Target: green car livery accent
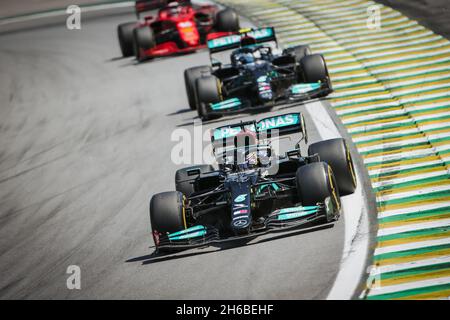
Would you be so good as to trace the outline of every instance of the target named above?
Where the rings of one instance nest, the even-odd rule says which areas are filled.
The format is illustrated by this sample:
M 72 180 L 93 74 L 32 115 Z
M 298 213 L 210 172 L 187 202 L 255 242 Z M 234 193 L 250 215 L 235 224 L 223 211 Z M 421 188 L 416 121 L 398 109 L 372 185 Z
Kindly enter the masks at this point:
M 215 129 L 213 135 L 215 140 L 219 140 L 228 138 L 236 136 L 236 135 L 243 130 L 240 126 L 231 127 L 233 126 L 225 126 L 227 127 L 223 127 Z M 253 124 L 249 125 L 244 127 L 248 131 L 256 132 L 255 127 Z
M 266 118 L 256 122 L 256 128 L 254 124 L 244 125 L 245 130 L 255 132 L 262 132 L 275 129 L 293 127 L 301 125 L 301 113 L 290 113 L 287 114 L 276 116 Z M 230 138 L 235 136 L 242 131 L 242 126 L 237 125 L 235 126 L 226 126 L 214 129 L 213 134 L 214 140 L 220 140 Z
M 239 107 L 242 105 L 241 101 L 237 98 L 233 98 L 221 102 L 210 104 L 211 109 L 215 111 L 220 110 L 231 109 Z
M 319 207 L 317 206 L 304 206 L 306 207 L 298 206 L 300 207 L 295 207 L 280 209 L 277 214 L 278 214 L 278 220 L 286 220 L 298 218 L 317 213 L 319 211 Z
M 271 130 L 288 126 L 296 125 L 300 124 L 300 114 L 298 113 L 290 113 L 292 114 L 288 114 L 277 116 L 271 117 L 260 120 L 262 121 L 257 122 L 257 129 L 259 132 L 264 131 Z
M 275 183 L 267 183 L 269 184 L 265 184 L 260 186 L 259 187 L 257 191 L 257 194 L 261 194 L 263 190 L 269 187 L 269 186 L 273 188 L 276 192 L 277 191 L 281 188 Z
M 198 225 L 184 230 L 169 234 L 168 236 L 170 241 L 182 240 L 195 238 L 204 236 L 207 232 L 205 227 L 201 225 Z
M 238 35 L 232 35 L 209 40 L 207 44 L 209 49 L 215 49 L 223 47 L 226 47 L 234 45 L 239 44 L 243 36 L 248 36 L 253 38 L 258 41 L 271 38 L 274 36 L 274 32 L 273 28 L 261 28 L 257 29 Z
M 297 84 L 292 86 L 291 89 L 291 93 L 294 94 L 302 94 L 316 90 L 320 89 L 320 83 L 303 83 L 301 84 Z

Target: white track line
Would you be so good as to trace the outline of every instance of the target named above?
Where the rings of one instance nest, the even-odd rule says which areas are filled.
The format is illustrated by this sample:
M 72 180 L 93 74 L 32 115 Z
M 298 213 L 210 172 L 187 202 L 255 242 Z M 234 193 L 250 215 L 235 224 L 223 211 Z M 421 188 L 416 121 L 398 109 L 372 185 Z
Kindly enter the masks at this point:
M 361 178 L 358 167 L 355 167 L 357 175 L 358 185 L 354 194 L 342 198 L 342 202 L 344 210 L 345 228 L 345 232 L 344 249 L 338 274 L 332 288 L 329 293 L 327 299 L 333 300 L 338 299 L 351 299 L 359 284 L 360 278 L 365 271 L 365 258 L 368 252 L 369 235 L 369 225 L 368 210 L 365 206 Z M 340 137 L 342 136 L 330 117 L 323 104 L 319 103 L 307 104 L 306 109 L 316 126 L 322 140 Z
M 415 268 L 435 265 L 445 263 L 450 263 L 450 255 L 448 256 L 444 256 L 436 258 L 427 259 L 409 262 L 389 265 L 377 267 L 374 266 L 371 270 L 370 276 L 374 276 L 389 272 L 393 272 L 405 270 Z
M 449 213 L 450 211 L 450 201 L 444 201 L 442 202 L 436 203 L 406 208 L 391 210 L 384 210 L 386 211 L 381 210 L 378 215 L 378 219 L 385 218 L 395 216 L 411 214 L 412 213 L 420 213 L 425 211 L 441 209 L 444 208 L 449 207 Z
M 450 185 L 443 185 L 439 186 L 435 186 L 424 188 L 423 187 L 419 189 L 411 191 L 405 192 L 394 193 L 397 190 L 395 189 L 387 191 L 392 193 L 388 193 L 382 192 L 380 193 L 382 194 L 376 197 L 377 202 L 380 202 L 392 200 L 418 196 L 423 195 L 446 191 L 450 190 Z M 419 180 L 422 177 L 418 176 Z
M 441 219 L 443 220 L 438 220 L 434 221 L 412 224 L 410 224 L 403 226 L 379 229 L 377 235 L 378 237 L 383 236 L 390 235 L 407 232 L 428 229 L 443 227 L 447 227 L 450 226 L 450 219 Z
M 420 138 L 413 139 L 407 140 L 403 140 L 387 143 L 381 143 L 376 145 L 365 147 L 358 147 L 359 152 L 365 152 L 379 150 L 384 150 L 395 147 L 399 147 L 417 144 L 422 143 L 426 143 L 429 141 L 426 137 L 422 137 Z
M 8 25 L 8 24 L 25 22 L 44 18 L 55 17 L 67 15 L 66 9 L 61 9 L 57 10 L 53 10 L 45 12 L 39 13 L 33 13 L 28 15 L 11 17 L 0 19 L 0 26 Z M 128 1 L 124 2 L 106 4 L 102 4 L 89 6 L 81 6 L 81 11 L 82 13 L 98 11 L 118 8 L 122 8 L 131 7 L 135 5 L 134 1 Z
M 415 289 L 450 283 L 450 277 L 442 277 L 444 278 L 439 278 L 421 281 L 412 282 L 396 285 L 380 287 L 372 287 L 370 291 L 369 296 L 373 296 L 377 295 L 393 293 L 407 290 L 411 289 Z
M 417 249 L 435 246 L 441 245 L 445 245 L 450 244 L 450 238 L 442 238 L 444 239 L 431 240 L 421 241 L 404 244 L 385 247 L 377 248 L 375 249 L 374 256 L 377 256 L 382 254 L 403 251 Z
M 388 180 L 384 180 L 377 182 L 372 182 L 372 186 L 373 188 L 377 188 L 392 185 L 419 180 L 422 179 L 448 175 L 449 174 L 448 170 L 440 170 L 438 171 L 434 171 L 426 173 L 420 173 L 399 178 L 390 179 Z
M 400 165 L 378 169 L 369 170 L 369 175 L 373 176 L 383 174 L 397 172 L 420 167 L 432 165 L 436 166 L 444 163 L 443 162 L 442 160 L 434 160 L 432 161 L 428 161 L 422 162 L 406 165 Z
M 359 137 L 354 137 L 353 140 L 356 143 L 363 143 L 372 140 L 380 139 L 378 140 L 389 138 L 395 136 L 413 134 L 421 134 L 421 132 L 417 127 L 409 129 L 394 131 L 385 133 L 370 135 Z
M 337 114 L 341 116 L 350 113 L 361 111 L 373 110 L 374 109 L 386 107 L 396 107 L 400 106 L 399 102 L 397 101 L 391 101 L 393 102 L 389 102 L 374 104 L 369 106 L 357 107 L 350 108 L 346 109 L 336 109 Z

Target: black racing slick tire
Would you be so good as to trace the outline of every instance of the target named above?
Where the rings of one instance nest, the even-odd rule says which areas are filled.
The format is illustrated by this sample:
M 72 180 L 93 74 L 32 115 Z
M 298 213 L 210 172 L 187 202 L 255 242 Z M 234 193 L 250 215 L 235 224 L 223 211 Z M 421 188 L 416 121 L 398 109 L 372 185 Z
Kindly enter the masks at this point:
M 313 55 L 308 55 L 304 57 L 300 60 L 300 64 L 304 75 L 305 81 L 311 83 L 320 81 L 325 82 L 328 77 L 328 72 L 326 64 L 324 59 L 322 55 L 318 54 L 311 54 Z
M 205 121 L 212 119 L 214 117 L 210 114 L 209 103 L 216 103 L 221 101 L 221 85 L 219 79 L 214 76 L 207 76 L 205 77 L 201 77 L 196 80 L 196 89 L 198 101 L 198 112 L 199 118 Z
M 306 56 L 301 59 L 300 64 L 300 70 L 303 77 L 303 81 L 307 83 L 314 83 L 319 82 L 327 84 L 328 90 L 324 91 L 316 96 L 319 98 L 324 97 L 333 91 L 327 67 L 325 60 L 322 55 L 318 54 L 312 54 Z
M 211 165 L 197 165 L 199 166 L 194 166 L 177 170 L 175 176 L 175 186 L 177 191 L 181 192 L 188 197 L 195 192 L 194 184 L 193 183 L 198 176 L 189 176 L 188 171 L 195 169 L 199 169 L 201 174 L 214 171 L 214 167 Z
M 219 11 L 216 16 L 216 28 L 218 31 L 225 32 L 238 32 L 240 28 L 239 17 L 235 11 L 231 9 L 228 9 L 230 8 Z
M 137 26 L 136 22 L 128 22 L 130 23 L 125 23 L 118 25 L 117 30 L 118 37 L 119 43 L 123 57 L 128 57 L 133 56 L 134 52 L 133 45 L 133 31 L 136 27 Z
M 210 75 L 212 70 L 210 66 L 200 66 L 196 67 L 193 67 L 185 70 L 184 73 L 185 87 L 190 109 L 192 110 L 196 110 L 198 105 L 196 93 L 195 86 L 196 79 L 204 75 Z
M 309 55 L 311 55 L 311 50 L 309 46 L 307 45 L 298 45 L 300 46 L 295 46 L 287 48 L 283 50 L 283 54 L 292 54 L 295 58 L 296 63 L 300 63 L 301 59 L 306 56 Z
M 326 162 L 316 162 L 307 164 L 298 168 L 296 174 L 296 182 L 298 195 L 303 206 L 312 206 L 318 203 L 323 203 L 325 199 L 329 197 L 334 204 L 336 208 L 340 209 L 340 201 L 339 190 L 338 190 L 332 168 Z
M 318 154 L 321 161 L 328 163 L 331 167 L 336 178 L 340 194 L 342 196 L 348 195 L 354 193 L 357 183 L 355 171 L 352 157 L 348 147 L 344 139 L 340 138 L 332 139 L 318 142 L 310 145 L 308 149 L 308 155 Z
M 139 27 L 134 29 L 133 33 L 134 43 L 134 53 L 138 61 L 142 61 L 145 57 L 144 58 L 141 54 L 141 50 L 147 50 L 153 48 L 156 44 L 154 35 L 153 31 L 150 27 L 146 26 L 142 26 L 144 27 Z
M 160 236 L 169 233 L 180 231 L 186 229 L 186 220 L 184 202 L 184 197 L 182 193 L 177 191 L 170 191 L 156 194 L 152 197 L 150 203 L 150 218 L 152 233 L 156 247 L 158 247 Z

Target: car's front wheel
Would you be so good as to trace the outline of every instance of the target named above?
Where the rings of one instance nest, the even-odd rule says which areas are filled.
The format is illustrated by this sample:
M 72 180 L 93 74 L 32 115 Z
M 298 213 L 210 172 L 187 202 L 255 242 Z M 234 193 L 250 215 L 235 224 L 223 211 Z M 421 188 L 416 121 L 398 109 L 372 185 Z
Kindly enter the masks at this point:
M 117 29 L 118 38 L 123 58 L 124 57 L 128 57 L 133 56 L 134 51 L 133 46 L 133 31 L 136 27 L 136 23 L 134 22 L 130 22 L 128 23 L 124 23 L 119 25 Z
M 216 103 L 221 101 L 221 85 L 219 79 L 214 76 L 208 76 L 204 77 L 201 77 L 196 80 L 196 89 L 198 101 L 198 112 L 199 118 L 205 121 L 212 119 L 213 117 L 211 114 L 209 105 L 212 103 Z
M 143 52 L 144 51 L 151 49 L 156 45 L 154 34 L 152 29 L 148 26 L 142 26 L 144 27 L 135 28 L 133 32 L 134 42 L 134 53 L 138 61 L 141 61 L 145 59 Z
M 338 211 L 341 205 L 339 192 L 333 172 L 332 168 L 326 162 L 315 162 L 299 167 L 296 173 L 296 182 L 298 195 L 303 206 L 313 206 L 324 202 L 328 197 Z M 325 221 L 329 222 L 336 218 L 336 216 L 327 216 Z
M 196 110 L 198 105 L 195 87 L 196 78 L 197 79 L 204 75 L 211 75 L 211 66 L 199 66 L 197 67 L 193 67 L 185 70 L 184 75 L 185 84 L 187 96 L 189 104 L 191 110 Z
M 184 204 L 184 197 L 182 193 L 177 191 L 170 191 L 156 194 L 151 198 L 150 205 L 150 219 L 153 237 L 155 245 L 158 249 L 159 243 L 159 237 L 162 235 L 179 231 L 186 229 L 186 220 Z
M 308 155 L 318 154 L 321 161 L 328 163 L 332 168 L 336 178 L 339 191 L 342 196 L 348 195 L 354 193 L 357 185 L 355 170 L 352 157 L 348 147 L 343 137 L 334 139 L 326 140 L 311 144 L 308 149 Z
M 323 97 L 327 95 L 332 91 L 332 87 L 327 67 L 325 60 L 322 55 L 318 54 L 312 54 L 303 57 L 300 61 L 300 70 L 301 70 L 304 82 L 309 83 L 316 83 L 320 81 L 322 83 L 326 83 L 329 89 L 328 92 L 324 92 L 317 97 Z

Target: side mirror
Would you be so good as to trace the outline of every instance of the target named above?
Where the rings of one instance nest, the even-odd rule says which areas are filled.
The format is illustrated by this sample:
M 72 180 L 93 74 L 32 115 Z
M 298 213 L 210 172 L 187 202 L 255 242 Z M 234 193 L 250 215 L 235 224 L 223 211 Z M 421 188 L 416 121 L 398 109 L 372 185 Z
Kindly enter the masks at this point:
M 222 64 L 219 60 L 215 59 L 212 59 L 211 63 L 212 67 L 219 67 L 219 69 L 222 65 Z
M 187 175 L 190 176 L 196 176 L 201 174 L 201 173 L 200 169 L 196 168 L 192 168 L 194 169 L 187 170 Z
M 291 150 L 287 152 L 286 151 L 286 156 L 289 158 L 300 156 L 300 152 L 299 149 L 293 149 L 295 150 Z

